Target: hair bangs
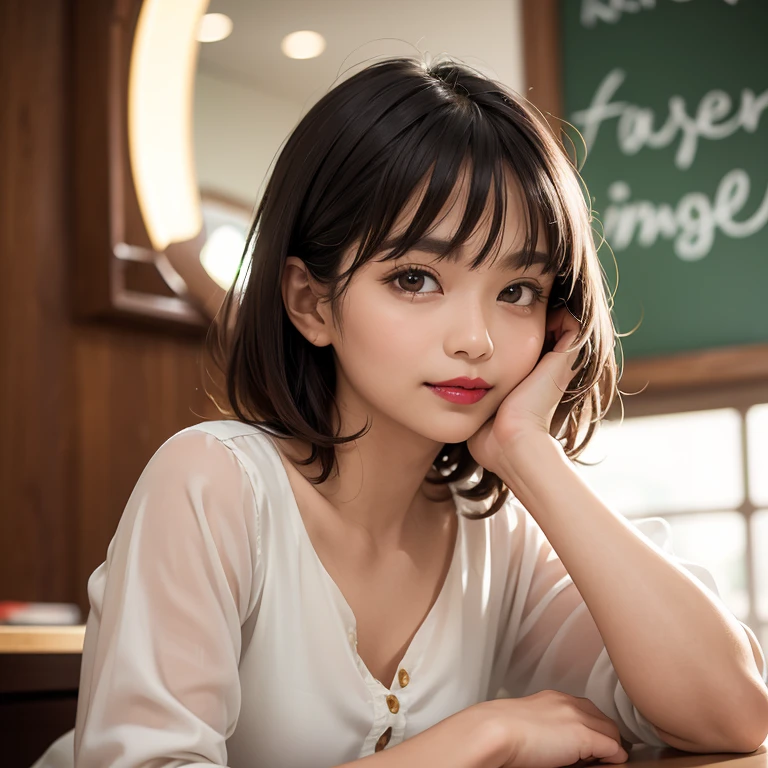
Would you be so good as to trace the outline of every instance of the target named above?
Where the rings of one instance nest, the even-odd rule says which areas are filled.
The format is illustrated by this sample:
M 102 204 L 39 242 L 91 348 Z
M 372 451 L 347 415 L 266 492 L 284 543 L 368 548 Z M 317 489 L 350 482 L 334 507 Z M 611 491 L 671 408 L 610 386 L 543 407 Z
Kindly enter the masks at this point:
M 467 193 L 460 224 L 450 240 L 439 240 L 429 247 L 438 262 L 445 259 L 458 260 L 459 252 L 481 222 L 490 218 L 490 227 L 484 243 L 470 263 L 469 269 L 478 269 L 491 257 L 494 264 L 499 253 L 511 188 L 515 194 L 520 185 L 512 162 L 505 156 L 502 143 L 492 125 L 480 115 L 453 109 L 450 118 L 454 136 L 461 136 L 457 142 L 446 141 L 446 134 L 451 132 L 444 124 L 432 123 L 433 132 L 421 131 L 418 137 L 429 165 L 420 177 L 416 177 L 413 162 L 397 162 L 402 155 L 395 155 L 385 175 L 394 189 L 402 190 L 401 196 L 382 209 L 374 209 L 371 213 L 355 259 L 345 275 L 351 277 L 357 269 L 371 259 L 386 261 L 398 259 L 418 244 L 439 222 L 438 217 L 450 198 L 455 197 L 449 211 L 456 205 L 462 187 L 467 184 Z M 530 268 L 536 259 L 539 227 L 545 212 L 540 204 L 541 194 L 529 194 L 522 193 L 524 239 L 521 262 L 524 268 Z M 414 202 L 422 191 L 423 196 L 406 229 L 396 236 L 391 234 L 393 224 L 410 203 Z M 564 256 L 556 249 L 547 249 L 551 259 L 542 267 L 545 274 L 559 271 Z M 432 133 L 440 129 L 440 142 Z

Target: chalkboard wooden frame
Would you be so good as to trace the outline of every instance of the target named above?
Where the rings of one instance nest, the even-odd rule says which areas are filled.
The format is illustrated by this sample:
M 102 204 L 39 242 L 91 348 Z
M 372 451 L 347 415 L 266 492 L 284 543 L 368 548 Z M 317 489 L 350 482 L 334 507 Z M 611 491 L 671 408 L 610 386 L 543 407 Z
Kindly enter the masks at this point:
M 635 392 L 647 387 L 646 392 L 653 393 L 748 382 L 768 383 L 768 344 L 750 344 L 667 356 L 629 359 L 626 363 L 620 385 L 622 391 Z M 563 115 L 562 61 L 560 33 L 559 0 L 521 0 L 522 19 L 524 72 L 526 85 L 526 97 L 545 117 Z M 558 137 L 560 130 L 556 120 L 550 120 L 550 126 Z

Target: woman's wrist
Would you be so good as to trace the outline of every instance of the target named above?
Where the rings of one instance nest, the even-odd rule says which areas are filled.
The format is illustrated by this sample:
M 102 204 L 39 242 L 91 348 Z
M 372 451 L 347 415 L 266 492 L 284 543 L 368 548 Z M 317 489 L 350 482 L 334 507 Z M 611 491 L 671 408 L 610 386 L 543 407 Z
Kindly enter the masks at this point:
M 482 757 L 482 768 L 498 768 L 506 763 L 509 757 L 510 747 L 509 742 L 509 728 L 502 724 L 499 717 L 499 709 L 495 699 L 477 704 L 464 711 L 475 718 L 474 728 L 479 735 L 478 737 L 485 749 L 485 753 Z M 474 727 L 470 724 L 470 728 Z
M 339 768 L 362 768 L 370 764 L 372 768 L 422 768 L 434 765 L 446 768 L 500 768 L 505 764 L 507 757 L 500 721 L 493 708 L 480 703 L 461 710 L 427 729 L 395 746 L 391 746 L 374 754 L 334 767 Z

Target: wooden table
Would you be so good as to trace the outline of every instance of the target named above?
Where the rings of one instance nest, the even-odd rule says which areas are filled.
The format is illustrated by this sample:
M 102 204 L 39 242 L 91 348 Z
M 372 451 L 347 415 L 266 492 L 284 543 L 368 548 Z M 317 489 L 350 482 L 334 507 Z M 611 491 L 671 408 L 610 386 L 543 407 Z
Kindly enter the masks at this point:
M 704 754 L 697 754 L 680 751 L 672 748 L 660 748 L 643 745 L 635 745 L 630 754 L 629 762 L 636 768 L 643 768 L 662 765 L 666 768 L 692 768 L 696 766 L 714 765 L 716 764 L 734 766 L 738 765 L 738 768 L 768 768 L 768 750 L 765 742 L 758 750 L 750 754 L 730 753 Z
M 3 746 L 3 757 L 0 764 L 4 768 L 28 768 L 52 741 L 74 726 L 81 656 L 86 625 L 66 627 L 0 626 L 0 739 Z M 690 768 L 717 764 L 745 768 L 768 768 L 768 750 L 765 742 L 756 752 L 748 754 L 719 753 L 715 754 L 693 754 L 674 749 L 637 745 L 631 750 L 629 762 L 635 768 L 646 768 L 662 765 L 666 768 Z

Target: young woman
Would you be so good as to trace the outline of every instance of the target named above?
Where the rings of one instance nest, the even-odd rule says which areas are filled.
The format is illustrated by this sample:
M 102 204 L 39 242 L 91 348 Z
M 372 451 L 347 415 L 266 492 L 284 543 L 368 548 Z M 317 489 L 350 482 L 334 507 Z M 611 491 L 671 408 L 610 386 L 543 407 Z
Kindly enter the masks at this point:
M 162 445 L 137 481 L 106 556 L 92 576 L 76 725 L 36 765 L 87 768 L 167 768 L 210 765 L 237 768 L 323 768 L 337 765 L 553 768 L 591 759 L 622 763 L 632 742 L 700 751 L 751 751 L 765 724 L 764 656 L 748 630 L 711 596 L 714 584 L 704 569 L 690 568 L 605 507 L 572 468 L 615 396 L 617 376 L 610 305 L 577 172 L 536 113 L 506 88 L 456 62 L 389 59 L 373 64 L 331 89 L 301 120 L 279 155 L 250 232 L 243 292 L 229 291 L 208 343 L 227 380 L 222 419 L 185 429 Z

